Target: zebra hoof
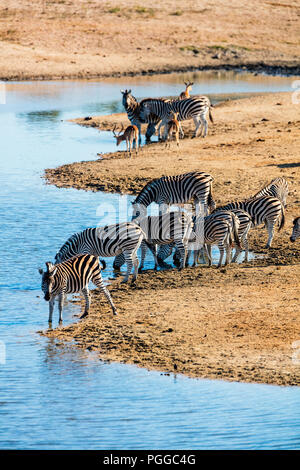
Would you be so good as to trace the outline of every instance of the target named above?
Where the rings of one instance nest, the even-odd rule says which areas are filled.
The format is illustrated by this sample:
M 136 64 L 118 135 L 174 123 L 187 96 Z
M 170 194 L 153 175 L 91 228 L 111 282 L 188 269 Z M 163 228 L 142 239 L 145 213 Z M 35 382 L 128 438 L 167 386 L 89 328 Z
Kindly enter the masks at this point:
M 86 317 L 87 315 L 88 317 L 88 313 L 86 312 L 84 312 L 80 317 L 80 319 L 82 319 Z

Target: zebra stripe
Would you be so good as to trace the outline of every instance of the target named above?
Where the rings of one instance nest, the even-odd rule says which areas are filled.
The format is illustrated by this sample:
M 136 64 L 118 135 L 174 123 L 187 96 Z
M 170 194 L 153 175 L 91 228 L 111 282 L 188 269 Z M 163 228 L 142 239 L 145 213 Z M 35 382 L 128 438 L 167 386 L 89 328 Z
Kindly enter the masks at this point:
M 252 225 L 252 221 L 251 217 L 248 213 L 243 210 L 239 209 L 231 209 L 230 212 L 221 210 L 217 209 L 212 213 L 217 217 L 225 218 L 229 221 L 230 215 L 228 214 L 232 213 L 237 216 L 239 222 L 238 231 L 238 235 L 241 245 L 241 246 L 235 245 L 236 251 L 234 256 L 231 262 L 236 262 L 244 247 L 245 252 L 245 256 L 244 261 L 248 261 L 248 256 L 249 250 L 248 239 L 247 239 L 249 231 Z
M 137 217 L 141 215 L 146 216 L 148 206 L 153 202 L 160 204 L 160 212 L 163 212 L 163 205 L 168 205 L 182 203 L 186 203 L 193 198 L 199 213 L 203 204 L 204 209 L 204 213 L 208 213 L 208 207 L 215 209 L 215 204 L 212 195 L 212 184 L 213 178 L 210 174 L 202 172 L 192 172 L 174 176 L 165 176 L 151 181 L 144 187 L 133 202 L 133 218 Z
M 131 90 L 121 90 L 122 96 L 122 103 L 127 113 L 128 118 L 132 125 L 136 125 L 139 130 L 139 142 L 141 142 L 141 123 L 149 123 L 146 132 L 146 141 L 150 141 L 151 137 L 156 131 L 156 125 L 162 120 L 158 116 L 153 113 L 149 113 L 149 115 L 142 117 L 141 114 L 141 109 L 145 103 L 147 103 L 153 99 L 149 98 L 143 99 L 139 104 L 135 97 L 131 94 Z
M 237 210 L 234 213 L 230 211 L 223 211 L 215 212 L 209 216 L 202 218 L 193 216 L 192 220 L 195 225 L 188 243 L 194 244 L 198 239 L 198 243 L 205 246 L 209 259 L 209 263 L 211 266 L 211 245 L 218 245 L 220 252 L 220 257 L 219 266 L 221 266 L 224 250 L 226 250 L 227 256 L 226 264 L 230 262 L 231 246 L 235 240 L 236 249 L 239 250 L 232 261 L 236 261 L 238 254 L 242 251 L 241 246 L 241 240 L 245 235 L 245 231 L 250 229 L 251 220 L 250 216 L 243 211 Z M 169 245 L 161 248 L 158 255 L 161 267 L 165 264 L 164 260 L 171 254 L 174 244 Z M 196 265 L 201 251 L 198 248 L 194 250 L 194 261 L 193 265 Z M 176 266 L 180 259 L 180 254 L 176 249 L 173 260 Z
M 292 234 L 290 238 L 291 243 L 292 242 L 295 242 L 298 237 L 299 239 L 300 235 L 300 217 L 298 217 L 294 219 L 293 224 L 294 225 L 293 228 Z
M 278 198 L 265 196 L 254 199 L 250 199 L 242 201 L 233 202 L 218 208 L 224 210 L 241 209 L 247 212 L 251 216 L 253 225 L 259 225 L 264 223 L 268 230 L 268 241 L 266 247 L 268 249 L 271 245 L 274 233 L 274 228 L 277 220 L 281 217 L 279 228 L 279 232 L 283 228 L 285 221 L 285 216 L 284 205 Z
M 167 101 L 159 99 L 153 99 L 141 104 L 141 109 L 140 114 L 144 120 L 152 113 L 153 113 L 159 117 L 162 121 L 161 126 L 166 125 L 172 112 L 178 112 L 178 121 L 193 119 L 195 124 L 195 130 L 194 137 L 197 137 L 200 129 L 200 133 L 204 138 L 207 134 L 208 124 L 206 116 L 208 112 L 211 120 L 213 122 L 211 111 L 211 104 L 209 98 L 205 96 L 195 96 L 182 100 L 178 99 L 170 101 Z M 166 138 L 166 131 L 165 136 Z
M 103 227 L 89 228 L 81 232 L 72 235 L 59 250 L 55 257 L 56 263 L 59 263 L 67 259 L 80 254 L 91 254 L 95 256 L 100 256 L 109 257 L 118 255 L 120 253 L 124 253 L 125 258 L 127 265 L 127 271 L 125 276 L 123 282 L 127 282 L 133 266 L 134 268 L 133 281 L 137 280 L 138 264 L 137 251 L 141 243 L 144 236 L 141 228 L 134 223 L 129 222 L 119 223 Z
M 264 196 L 272 196 L 278 198 L 283 204 L 285 208 L 286 206 L 286 201 L 288 194 L 289 190 L 288 189 L 288 183 L 283 177 L 280 177 L 273 179 L 270 184 L 269 184 L 264 187 L 254 195 L 251 199 L 258 198 Z
M 142 242 L 141 247 L 141 257 L 140 270 L 144 269 L 144 264 L 147 248 L 149 248 L 154 257 L 156 270 L 159 263 L 156 252 L 156 245 L 168 245 L 172 243 L 180 253 L 181 259 L 180 269 L 184 268 L 188 240 L 190 238 L 193 226 L 192 217 L 182 212 L 169 212 L 171 213 L 162 214 L 158 216 L 149 216 L 135 219 L 135 222 L 142 228 L 145 238 Z M 124 262 L 124 256 L 121 254 L 114 259 L 114 269 L 119 270 Z
M 90 304 L 90 298 L 88 285 L 91 280 L 105 295 L 112 309 L 114 315 L 117 313 L 109 292 L 104 285 L 101 274 L 101 269 L 98 257 L 91 255 L 80 255 L 55 265 L 50 262 L 46 262 L 47 270 L 45 273 L 41 268 L 39 271 L 42 276 L 41 288 L 45 296 L 45 300 L 49 301 L 49 323 L 52 323 L 52 318 L 55 298 L 59 295 L 59 322 L 62 321 L 63 302 L 65 294 L 83 292 L 85 299 L 85 308 L 84 313 L 80 318 L 88 315 Z M 101 261 L 104 270 L 105 268 L 105 262 Z

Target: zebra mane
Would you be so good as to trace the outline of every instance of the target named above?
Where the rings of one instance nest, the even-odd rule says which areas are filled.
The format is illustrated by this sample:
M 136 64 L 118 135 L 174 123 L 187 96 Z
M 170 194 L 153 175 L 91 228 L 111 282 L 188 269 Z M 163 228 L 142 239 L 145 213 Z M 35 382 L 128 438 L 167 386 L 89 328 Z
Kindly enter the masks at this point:
M 156 178 L 156 179 L 149 181 L 140 192 L 133 202 L 132 203 L 133 205 L 139 203 L 140 203 L 140 199 L 144 200 L 143 199 L 144 196 L 147 200 L 146 196 L 150 196 L 151 191 L 152 192 L 156 185 L 156 182 L 161 178 Z

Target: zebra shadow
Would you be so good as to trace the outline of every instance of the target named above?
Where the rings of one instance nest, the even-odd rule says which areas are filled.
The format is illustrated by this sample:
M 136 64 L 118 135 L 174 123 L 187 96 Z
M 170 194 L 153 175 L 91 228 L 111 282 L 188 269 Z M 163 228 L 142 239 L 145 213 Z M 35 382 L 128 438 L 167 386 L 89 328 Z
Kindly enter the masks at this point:
M 267 166 L 275 166 L 279 168 L 295 168 L 300 167 L 300 161 L 299 163 L 297 162 L 298 163 L 293 163 L 277 164 L 270 164 Z

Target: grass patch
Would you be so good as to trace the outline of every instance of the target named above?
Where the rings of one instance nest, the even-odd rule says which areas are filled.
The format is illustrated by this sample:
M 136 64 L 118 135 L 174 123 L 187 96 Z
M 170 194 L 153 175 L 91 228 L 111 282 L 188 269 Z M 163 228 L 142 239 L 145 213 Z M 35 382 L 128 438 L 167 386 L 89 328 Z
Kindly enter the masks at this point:
M 179 10 L 177 10 L 169 14 L 172 16 L 179 16 L 183 15 L 183 11 Z
M 199 48 L 192 45 L 188 45 L 186 46 L 182 46 L 178 49 L 180 49 L 180 51 L 185 52 L 194 52 L 192 53 L 197 54 L 201 51 L 200 50 Z
M 155 15 L 155 10 L 153 8 L 149 8 L 140 6 L 136 6 L 134 9 L 135 12 L 139 14 L 148 15 L 146 16 L 154 17 Z

